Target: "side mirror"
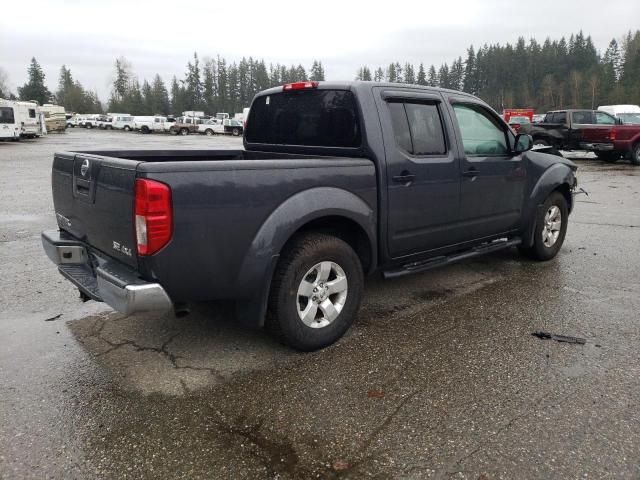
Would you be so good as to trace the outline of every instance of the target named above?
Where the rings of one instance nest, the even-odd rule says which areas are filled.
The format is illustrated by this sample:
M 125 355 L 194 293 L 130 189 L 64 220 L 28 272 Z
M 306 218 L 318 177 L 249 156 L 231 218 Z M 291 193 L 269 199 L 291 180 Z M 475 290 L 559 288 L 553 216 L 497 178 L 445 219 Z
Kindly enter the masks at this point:
M 529 150 L 533 147 L 533 141 L 532 136 L 528 134 L 521 133 L 516 135 L 515 142 L 515 153 L 522 153 Z

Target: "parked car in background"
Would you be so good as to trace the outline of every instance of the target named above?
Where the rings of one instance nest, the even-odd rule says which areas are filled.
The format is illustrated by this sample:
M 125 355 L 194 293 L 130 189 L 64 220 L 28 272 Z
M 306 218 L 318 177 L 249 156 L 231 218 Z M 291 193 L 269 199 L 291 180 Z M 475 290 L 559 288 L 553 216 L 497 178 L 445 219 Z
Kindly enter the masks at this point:
M 513 129 L 517 134 L 521 124 L 525 123 L 528 124 L 532 123 L 534 113 L 534 109 L 524 108 L 517 109 L 504 109 L 502 114 L 503 118 Z
M 524 125 L 528 125 L 532 123 L 530 118 L 526 116 L 511 116 L 508 121 L 509 126 L 513 129 L 515 133 L 518 133 L 521 126 Z
M 242 121 L 243 125 L 243 128 L 246 128 L 246 125 L 250 110 L 250 108 L 248 107 L 243 109 L 243 114 L 242 112 L 243 117 Z
M 107 115 L 102 115 L 98 117 L 97 126 L 100 129 L 109 130 L 107 129 L 112 129 L 112 117 L 111 117 Z
M 616 119 L 607 113 L 601 111 L 570 109 L 553 111 L 547 113 L 543 122 L 520 126 L 520 132 L 529 134 L 533 137 L 535 147 L 552 147 L 558 150 L 583 150 L 595 152 L 598 157 L 604 159 L 615 156 L 611 135 L 611 127 L 616 124 Z
M 303 350 L 314 350 L 332 344 L 350 328 L 364 295 L 364 275 L 378 271 L 389 279 L 516 246 L 533 259 L 550 260 L 560 251 L 574 203 L 577 165 L 568 160 L 532 150 L 529 135 L 515 135 L 502 118 L 485 103 L 469 94 L 413 85 L 366 82 L 306 82 L 290 84 L 260 92 L 253 100 L 242 149 L 163 151 L 83 151 L 56 153 L 52 165 L 52 191 L 58 229 L 41 233 L 44 250 L 63 276 L 79 288 L 82 298 L 103 301 L 123 313 L 171 309 L 174 303 L 235 300 L 238 319 L 255 326 L 265 326 L 288 345 Z
M 545 118 L 545 114 L 534 114 L 532 118 L 532 123 L 538 123 L 543 122 Z
M 112 119 L 111 125 L 113 129 L 119 130 L 130 131 L 134 129 L 134 117 L 129 114 L 117 113 L 111 113 Z
M 203 119 L 198 117 L 188 116 L 182 116 L 176 118 L 175 122 L 170 128 L 170 133 L 183 135 L 187 135 L 198 132 L 199 126 L 203 123 Z
M 598 110 L 606 112 L 615 117 L 619 120 L 621 124 L 625 124 L 636 125 L 640 124 L 640 106 L 636 105 L 611 105 L 607 106 L 599 106 Z
M 203 133 L 207 135 L 222 134 L 237 136 L 241 135 L 243 131 L 243 125 L 240 121 L 233 119 L 227 119 L 221 120 L 217 119 L 210 119 L 199 125 L 198 126 L 198 132 Z
M 86 115 L 83 120 L 82 125 L 83 127 L 88 129 L 97 128 L 99 120 L 102 116 L 97 114 L 94 114 L 90 115 Z
M 44 115 L 47 132 L 63 132 L 66 130 L 67 122 L 65 109 L 63 106 L 52 104 L 43 104 L 40 108 Z
M 23 101 L 15 101 L 14 108 L 16 120 L 21 126 L 21 137 L 26 138 L 36 138 L 42 134 L 42 122 L 41 115 L 39 115 L 39 108 L 37 102 Z
M 133 123 L 134 129 L 146 134 L 155 132 L 157 133 L 162 132 L 166 133 L 170 131 L 171 126 L 176 122 L 172 119 L 164 116 L 136 116 Z
M 20 123 L 17 119 L 15 101 L 0 99 L 0 140 L 7 140 L 20 141 L 21 127 Z

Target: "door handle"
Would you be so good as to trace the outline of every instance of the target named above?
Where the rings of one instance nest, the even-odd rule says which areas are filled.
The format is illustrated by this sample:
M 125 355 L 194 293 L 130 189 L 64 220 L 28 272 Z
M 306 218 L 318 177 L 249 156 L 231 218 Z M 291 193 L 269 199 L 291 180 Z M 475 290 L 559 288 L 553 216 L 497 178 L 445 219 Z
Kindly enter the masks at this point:
M 477 169 L 473 168 L 470 169 L 462 173 L 463 177 L 472 178 L 478 177 L 477 176 L 479 172 Z
M 406 171 L 402 171 L 400 175 L 394 176 L 392 178 L 393 181 L 399 183 L 408 184 L 414 181 L 415 179 L 415 175 L 405 170 Z

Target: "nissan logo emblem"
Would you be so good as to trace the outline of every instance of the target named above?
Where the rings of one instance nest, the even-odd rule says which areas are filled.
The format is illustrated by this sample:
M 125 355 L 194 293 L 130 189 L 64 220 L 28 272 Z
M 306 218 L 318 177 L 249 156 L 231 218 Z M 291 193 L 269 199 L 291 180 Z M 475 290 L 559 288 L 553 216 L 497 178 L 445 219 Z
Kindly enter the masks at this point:
M 80 172 L 83 177 L 85 177 L 86 176 L 88 172 L 90 167 L 90 161 L 89 163 L 88 159 L 85 159 L 82 165 L 81 164 Z

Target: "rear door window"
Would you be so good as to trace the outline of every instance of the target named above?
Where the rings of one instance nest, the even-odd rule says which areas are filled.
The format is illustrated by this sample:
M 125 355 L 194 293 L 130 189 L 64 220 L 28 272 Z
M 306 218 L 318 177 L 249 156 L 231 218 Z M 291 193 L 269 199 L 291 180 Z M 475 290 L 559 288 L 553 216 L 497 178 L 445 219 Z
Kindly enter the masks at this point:
M 417 156 L 442 155 L 446 153 L 446 146 L 442 124 L 438 106 L 434 103 L 412 103 L 388 102 L 394 133 L 398 146 L 409 153 Z
M 553 119 L 552 123 L 566 124 L 567 121 L 566 112 L 555 112 L 553 115 Z
M 32 118 L 36 118 L 36 113 L 35 109 L 28 109 L 29 117 Z
M 254 101 L 245 136 L 247 142 L 253 143 L 329 147 L 354 148 L 361 146 L 361 137 L 356 108 L 355 98 L 352 92 L 344 90 L 314 90 L 316 89 L 284 92 L 261 96 Z
M 593 124 L 594 122 L 593 116 L 592 112 L 588 111 L 580 111 L 572 113 L 572 119 L 574 124 Z

